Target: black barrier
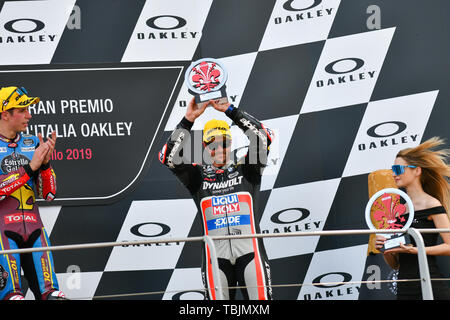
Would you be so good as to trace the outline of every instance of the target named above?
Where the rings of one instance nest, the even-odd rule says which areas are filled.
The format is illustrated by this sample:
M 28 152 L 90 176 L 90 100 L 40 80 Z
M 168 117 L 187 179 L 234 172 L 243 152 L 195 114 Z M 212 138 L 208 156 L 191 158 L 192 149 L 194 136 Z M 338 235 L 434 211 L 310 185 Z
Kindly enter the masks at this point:
M 46 137 L 54 130 L 57 134 L 57 145 L 51 159 L 58 181 L 58 197 L 53 204 L 69 203 L 86 204 L 111 203 L 127 193 L 145 172 L 156 135 L 167 112 L 172 95 L 182 72 L 184 66 L 164 67 L 91 67 L 87 68 L 65 68 L 13 70 L 0 72 L 0 83 L 4 86 L 23 86 L 28 89 L 30 96 L 37 96 L 41 98 L 41 102 L 29 108 L 32 116 L 27 132 L 34 135 L 41 133 Z

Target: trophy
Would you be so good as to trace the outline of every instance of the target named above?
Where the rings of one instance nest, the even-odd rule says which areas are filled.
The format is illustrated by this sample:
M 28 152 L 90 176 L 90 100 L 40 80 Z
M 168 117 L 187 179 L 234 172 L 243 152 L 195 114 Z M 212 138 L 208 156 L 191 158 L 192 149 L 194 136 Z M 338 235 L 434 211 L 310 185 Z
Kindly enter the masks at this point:
M 228 76 L 226 70 L 218 60 L 211 58 L 204 58 L 191 63 L 185 74 L 185 82 L 188 88 L 190 94 L 194 95 L 196 103 L 200 105 L 211 100 L 219 100 L 218 103 L 221 104 L 228 102 L 226 91 L 226 83 Z
M 372 230 L 393 230 L 406 231 L 410 226 L 414 218 L 414 208 L 410 197 L 404 192 L 395 188 L 386 188 L 377 192 L 370 198 L 365 210 L 365 217 L 368 227 Z M 399 233 L 389 233 L 383 234 L 381 231 L 379 234 L 383 236 L 387 239 L 383 247 L 380 251 L 384 252 L 386 250 L 395 248 L 400 246 L 400 242 L 406 245 L 411 243 L 409 235 L 403 232 Z M 407 207 L 409 210 L 408 214 L 406 211 Z

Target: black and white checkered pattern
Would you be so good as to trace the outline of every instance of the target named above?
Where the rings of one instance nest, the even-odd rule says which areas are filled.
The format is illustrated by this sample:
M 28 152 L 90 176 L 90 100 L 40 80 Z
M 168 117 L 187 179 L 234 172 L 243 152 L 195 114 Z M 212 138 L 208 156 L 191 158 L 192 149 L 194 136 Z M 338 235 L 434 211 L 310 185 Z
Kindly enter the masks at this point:
M 55 8 L 36 18 L 47 22 L 57 15 L 64 24 L 70 14 L 63 8 L 77 6 L 81 13 L 81 29 L 69 28 L 54 22 L 54 42 L 18 56 L 3 32 L 0 48 L 9 47 L 7 56 L 0 50 L 0 63 L 8 69 L 10 65 L 37 65 L 56 67 L 60 64 L 82 64 L 87 67 L 101 63 L 116 66 L 134 66 L 150 62 L 157 66 L 188 66 L 193 61 L 203 57 L 219 58 L 228 70 L 227 92 L 234 105 L 246 110 L 274 130 L 277 136 L 262 183 L 260 224 L 262 232 L 310 231 L 366 228 L 363 210 L 368 199 L 367 176 L 371 171 L 389 167 L 398 150 L 417 145 L 431 136 L 450 137 L 449 118 L 450 93 L 449 62 L 450 50 L 448 13 L 450 9 L 448 1 L 396 0 L 310 0 L 189 0 L 177 1 L 155 0 L 116 0 L 55 0 L 51 1 L 6 1 L 0 13 L 0 29 L 13 18 L 40 5 L 60 3 L 59 14 Z M 181 76 L 174 86 L 175 91 L 147 160 L 146 169 L 131 192 L 115 203 L 103 205 L 43 207 L 42 214 L 53 245 L 138 240 L 161 235 L 174 238 L 202 235 L 200 218 L 188 193 L 170 172 L 157 162 L 156 152 L 185 113 L 185 106 L 190 96 Z M 136 297 L 150 299 L 203 299 L 200 271 L 200 243 L 178 243 L 165 245 L 135 246 L 53 252 L 61 287 L 69 297 L 77 299 L 126 293 L 160 291 L 165 293 Z M 271 265 L 273 284 L 363 280 L 369 278 L 371 265 L 381 265 L 385 276 L 393 278 L 379 257 L 367 256 L 368 236 L 343 236 L 269 239 L 264 240 Z M 392 289 L 370 290 L 361 285 L 345 284 L 338 286 L 304 286 L 274 289 L 274 299 L 367 299 L 391 296 Z M 210 117 L 228 120 L 225 116 L 208 109 L 195 123 L 194 130 L 199 130 Z M 380 28 L 372 29 L 368 21 L 374 17 L 374 6 L 379 9 Z M 236 137 L 236 147 L 244 141 Z

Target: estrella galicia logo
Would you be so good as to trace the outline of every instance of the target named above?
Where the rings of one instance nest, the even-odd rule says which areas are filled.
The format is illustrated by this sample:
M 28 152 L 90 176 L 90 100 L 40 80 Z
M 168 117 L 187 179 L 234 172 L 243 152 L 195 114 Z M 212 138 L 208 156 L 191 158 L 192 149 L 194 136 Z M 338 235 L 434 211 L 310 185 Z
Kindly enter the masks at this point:
M 136 35 L 138 40 L 153 40 L 157 39 L 162 40 L 178 40 L 195 39 L 199 36 L 200 32 L 196 31 L 185 31 L 188 21 L 182 17 L 174 15 L 160 15 L 154 16 L 146 20 L 146 24 L 151 30 L 149 33 L 139 32 Z
M 324 79 L 320 79 L 316 81 L 316 87 L 327 87 L 337 85 L 343 85 L 350 84 L 357 81 L 362 81 L 368 79 L 373 79 L 376 73 L 376 70 L 368 71 L 358 71 L 365 65 L 365 61 L 363 59 L 355 57 L 347 57 L 349 58 L 344 58 L 333 61 L 327 64 L 324 69 L 326 73 L 330 75 L 329 77 Z
M 5 44 L 22 43 L 33 43 L 54 42 L 56 38 L 57 34 L 52 34 L 46 31 L 46 26 L 44 22 L 40 20 L 36 19 L 28 18 L 21 18 L 17 19 L 14 19 L 7 22 L 3 25 L 4 30 L 8 31 L 11 34 L 7 36 L 0 36 L 0 44 L 5 43 Z
M 323 5 L 321 0 L 314 0 L 311 5 L 309 0 L 306 4 L 300 4 L 295 0 L 288 0 L 283 3 L 283 8 L 287 14 L 278 16 L 274 18 L 274 23 L 277 25 L 294 22 L 299 22 L 311 19 L 320 18 L 331 16 L 335 12 L 336 8 L 331 7 L 327 7 Z
M 19 170 L 19 167 L 22 166 L 27 165 L 30 161 L 27 157 L 21 154 L 19 154 L 13 153 L 3 158 L 1 162 L 1 169 L 3 173 L 8 173 Z
M 374 125 L 367 129 L 366 134 L 372 139 L 366 142 L 362 142 L 358 144 L 358 150 L 361 151 L 377 149 L 387 147 L 400 145 L 419 141 L 419 134 L 401 134 L 407 130 L 407 124 L 401 121 L 386 121 Z
M 302 208 L 287 208 L 274 213 L 271 215 L 270 220 L 274 224 L 274 228 L 262 230 L 262 233 L 283 233 L 296 232 L 316 230 L 320 228 L 322 221 L 318 220 L 316 221 L 306 218 L 310 217 L 311 213 L 308 209 Z

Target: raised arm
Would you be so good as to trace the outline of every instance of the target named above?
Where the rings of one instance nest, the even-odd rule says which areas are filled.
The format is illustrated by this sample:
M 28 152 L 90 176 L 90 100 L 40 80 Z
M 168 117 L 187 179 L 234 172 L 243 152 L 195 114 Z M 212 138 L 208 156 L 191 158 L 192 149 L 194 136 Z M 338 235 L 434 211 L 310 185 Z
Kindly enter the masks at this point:
M 246 112 L 234 107 L 232 104 L 228 103 L 222 104 L 218 104 L 214 101 L 210 101 L 211 105 L 217 110 L 225 113 L 246 135 L 250 140 L 249 150 L 245 159 L 245 163 L 263 167 L 267 164 L 267 156 L 269 152 L 271 144 L 274 138 L 274 135 L 271 129 L 265 127 L 261 122 Z
M 204 111 L 209 104 L 205 104 L 200 107 L 196 104 L 194 98 L 190 102 L 187 109 L 186 114 L 177 126 L 161 150 L 158 155 L 159 161 L 170 169 L 181 181 L 188 189 L 192 191 L 199 187 L 200 183 L 201 183 L 198 169 L 195 164 L 187 163 L 183 163 L 183 152 L 186 142 L 190 135 L 190 131 L 195 121 Z

